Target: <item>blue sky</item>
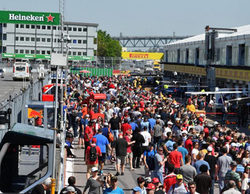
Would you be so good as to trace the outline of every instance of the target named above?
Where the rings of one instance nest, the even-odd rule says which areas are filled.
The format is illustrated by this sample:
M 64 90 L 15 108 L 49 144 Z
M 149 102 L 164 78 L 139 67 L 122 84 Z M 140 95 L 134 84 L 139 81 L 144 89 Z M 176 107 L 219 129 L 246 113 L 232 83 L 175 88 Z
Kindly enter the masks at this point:
M 115 0 L 65 0 L 65 20 L 68 21 L 99 23 L 99 29 L 105 30 L 113 36 L 118 36 L 121 31 L 123 35 L 140 35 L 144 36 L 157 35 L 172 35 L 174 31 L 176 35 L 193 35 L 205 32 L 204 31 L 204 26 L 209 25 L 215 27 L 234 27 L 249 24 L 250 18 L 250 14 L 249 10 L 250 6 L 250 0 L 173 0 L 125 0 L 127 1 Z M 59 12 L 59 0 L 2 0 L 0 6 L 1 10 L 39 11 L 54 12 Z

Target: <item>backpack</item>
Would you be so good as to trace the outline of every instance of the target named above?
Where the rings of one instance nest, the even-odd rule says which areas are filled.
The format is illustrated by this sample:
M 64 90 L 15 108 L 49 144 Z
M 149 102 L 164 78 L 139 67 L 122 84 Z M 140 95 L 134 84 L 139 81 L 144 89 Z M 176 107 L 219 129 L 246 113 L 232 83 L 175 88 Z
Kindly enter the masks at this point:
M 155 170 L 155 152 L 153 156 L 148 156 L 148 152 L 147 151 L 147 156 L 146 161 L 149 168 L 149 170 Z
M 97 158 L 97 155 L 96 146 L 94 146 L 92 147 L 91 145 L 89 158 L 91 162 L 95 162 Z

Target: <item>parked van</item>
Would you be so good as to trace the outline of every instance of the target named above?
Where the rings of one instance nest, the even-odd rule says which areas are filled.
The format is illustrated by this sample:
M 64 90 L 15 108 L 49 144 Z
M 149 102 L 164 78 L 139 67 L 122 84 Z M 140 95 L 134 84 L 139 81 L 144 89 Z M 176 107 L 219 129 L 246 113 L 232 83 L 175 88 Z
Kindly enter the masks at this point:
M 15 62 L 13 66 L 13 80 L 29 80 L 31 77 L 31 67 L 29 63 L 25 62 Z

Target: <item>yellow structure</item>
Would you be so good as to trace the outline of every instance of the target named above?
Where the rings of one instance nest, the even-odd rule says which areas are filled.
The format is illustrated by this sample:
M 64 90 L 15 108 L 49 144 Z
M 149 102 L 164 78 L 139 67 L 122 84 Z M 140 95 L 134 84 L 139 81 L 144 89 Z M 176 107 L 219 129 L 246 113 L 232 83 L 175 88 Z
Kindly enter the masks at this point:
M 123 59 L 132 60 L 158 60 L 160 61 L 163 57 L 164 54 L 162 53 L 140 52 L 122 52 L 122 57 Z

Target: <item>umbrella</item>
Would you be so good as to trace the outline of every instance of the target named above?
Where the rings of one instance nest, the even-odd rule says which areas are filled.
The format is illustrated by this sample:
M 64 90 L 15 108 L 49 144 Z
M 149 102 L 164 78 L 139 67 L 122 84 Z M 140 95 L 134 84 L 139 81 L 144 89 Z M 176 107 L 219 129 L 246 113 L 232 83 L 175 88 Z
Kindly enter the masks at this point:
M 86 70 L 81 70 L 80 73 L 92 73 L 90 71 Z

